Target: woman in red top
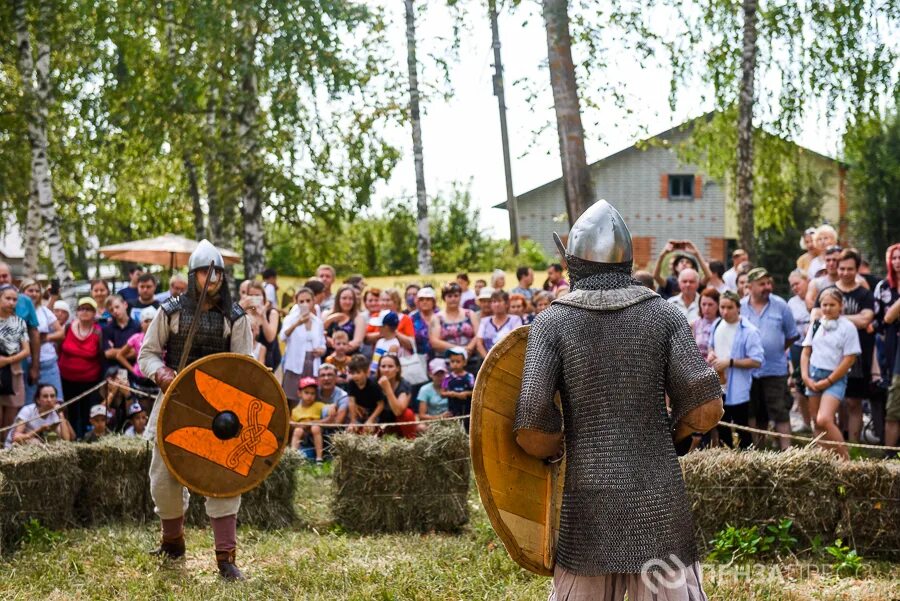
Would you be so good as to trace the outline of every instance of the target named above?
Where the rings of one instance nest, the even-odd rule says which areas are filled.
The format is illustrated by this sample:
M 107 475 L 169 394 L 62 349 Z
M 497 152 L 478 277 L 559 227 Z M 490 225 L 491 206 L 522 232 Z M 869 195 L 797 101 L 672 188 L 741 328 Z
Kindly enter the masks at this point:
M 94 321 L 97 310 L 96 302 L 91 297 L 84 297 L 78 300 L 75 320 L 67 326 L 61 347 L 59 362 L 64 398 L 70 400 L 99 384 L 103 376 L 104 354 L 102 348 L 102 331 Z M 68 418 L 79 439 L 83 437 L 89 424 L 90 408 L 101 401 L 96 391 L 68 406 Z

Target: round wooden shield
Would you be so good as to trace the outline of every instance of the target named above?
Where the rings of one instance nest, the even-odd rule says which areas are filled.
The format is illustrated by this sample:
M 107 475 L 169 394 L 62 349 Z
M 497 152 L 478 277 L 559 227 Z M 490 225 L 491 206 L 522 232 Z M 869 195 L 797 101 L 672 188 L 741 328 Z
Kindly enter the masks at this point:
M 501 340 L 490 350 L 478 374 L 472 400 L 470 438 L 472 461 L 480 497 L 494 529 L 514 561 L 524 568 L 541 575 L 550 576 L 553 572 L 564 476 L 564 464 L 550 464 L 529 455 L 516 443 L 513 431 L 515 408 L 519 396 L 529 327 L 525 326 L 516 329 Z
M 270 370 L 251 357 L 234 353 L 219 353 L 197 360 L 178 374 L 163 397 L 158 419 L 157 442 L 166 465 L 175 478 L 190 490 L 208 497 L 232 497 L 252 489 L 265 480 L 277 464 L 288 440 L 289 430 L 289 408 L 283 389 Z

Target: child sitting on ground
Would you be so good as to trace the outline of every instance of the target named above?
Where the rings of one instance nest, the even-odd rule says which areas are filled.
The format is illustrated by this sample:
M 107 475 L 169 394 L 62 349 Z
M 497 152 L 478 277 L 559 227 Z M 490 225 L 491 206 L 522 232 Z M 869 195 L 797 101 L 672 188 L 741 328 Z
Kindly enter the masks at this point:
M 468 359 L 466 350 L 462 347 L 456 346 L 448 350 L 447 354 L 449 358 L 450 372 L 444 379 L 441 385 L 441 395 L 448 399 L 448 406 L 450 413 L 454 416 L 469 415 L 471 408 L 471 398 L 474 390 L 475 380 L 473 375 L 464 370 Z M 469 419 L 464 419 L 464 426 L 468 432 Z
M 378 424 L 380 415 L 385 408 L 386 399 L 383 391 L 373 378 L 369 378 L 369 361 L 363 354 L 355 354 L 351 359 L 348 367 L 349 379 L 346 389 L 349 397 L 349 410 L 351 426 L 348 431 L 359 433 L 374 433 L 378 430 L 373 425 Z
M 337 383 L 341 388 L 345 387 L 348 381 L 348 368 L 351 358 L 348 354 L 350 340 L 346 331 L 341 330 L 337 330 L 332 334 L 333 346 L 333 353 L 326 358 L 325 362 L 334 366 L 337 374 Z
M 302 443 L 312 437 L 316 463 L 320 465 L 323 461 L 323 451 L 324 447 L 322 431 L 320 424 L 323 410 L 326 405 L 318 399 L 318 383 L 316 379 L 311 377 L 303 377 L 298 384 L 300 402 L 292 411 L 291 418 L 293 422 L 299 422 L 304 425 L 295 425 L 291 441 L 291 448 L 299 450 Z
M 107 429 L 107 406 L 100 404 L 91 407 L 89 420 L 92 428 L 83 438 L 83 442 L 88 443 L 98 442 L 101 437 L 105 436 L 109 433 Z
M 419 404 L 419 420 L 424 421 L 433 420 L 452 416 L 448 408 L 448 398 L 442 395 L 442 385 L 445 378 L 448 374 L 448 369 L 446 360 L 442 358 L 435 358 L 430 361 L 428 366 L 431 377 L 431 382 L 427 383 L 420 388 L 417 397 Z
M 142 437 L 148 421 L 148 417 L 146 412 L 139 402 L 134 402 L 129 406 L 126 417 L 129 423 L 123 434 L 128 437 Z

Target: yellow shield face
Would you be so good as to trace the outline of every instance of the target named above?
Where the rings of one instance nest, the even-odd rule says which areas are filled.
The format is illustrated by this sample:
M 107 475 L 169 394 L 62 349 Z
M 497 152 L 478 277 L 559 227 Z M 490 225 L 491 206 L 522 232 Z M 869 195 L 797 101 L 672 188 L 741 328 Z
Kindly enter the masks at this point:
M 501 340 L 490 350 L 479 372 L 473 396 L 470 435 L 473 467 L 480 496 L 493 527 L 513 560 L 526 569 L 542 575 L 552 575 L 555 559 L 555 547 L 558 533 L 564 470 L 564 464 L 548 464 L 525 453 L 515 441 L 513 430 L 516 403 L 519 396 L 529 327 L 525 326 L 515 330 Z

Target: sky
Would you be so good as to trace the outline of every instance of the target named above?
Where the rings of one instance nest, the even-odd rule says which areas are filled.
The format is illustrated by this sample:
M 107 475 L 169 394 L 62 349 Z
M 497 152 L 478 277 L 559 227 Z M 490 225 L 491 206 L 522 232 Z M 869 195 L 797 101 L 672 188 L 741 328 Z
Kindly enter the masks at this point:
M 492 91 L 493 57 L 489 19 L 485 10 L 483 15 L 470 14 L 470 31 L 463 35 L 458 62 L 451 65 L 452 98 L 446 99 L 436 94 L 426 101 L 422 123 L 426 187 L 429 197 L 450 189 L 454 182 L 468 184 L 475 204 L 481 209 L 481 226 L 494 237 L 509 237 L 508 212 L 490 207 L 506 200 L 497 100 Z M 562 175 L 548 71 L 545 66 L 547 54 L 546 37 L 538 2 L 525 2 L 515 13 L 500 12 L 499 25 L 512 159 L 513 189 L 518 195 Z M 703 101 L 700 90 L 680 92 L 675 113 L 668 106 L 669 70 L 658 66 L 638 67 L 629 53 L 612 51 L 610 77 L 614 81 L 627 81 L 630 114 L 600 99 L 602 112 L 583 110 L 588 163 L 629 146 L 638 140 L 663 131 L 710 110 L 712 105 Z M 410 126 L 391 131 L 388 138 L 401 149 L 402 157 L 390 180 L 378 188 L 375 200 L 415 196 L 415 179 Z M 448 36 L 453 21 L 437 0 L 429 0 L 426 15 L 418 20 L 417 38 L 420 48 L 420 77 L 432 81 L 440 75 L 421 53 L 442 48 L 435 38 Z M 840 139 L 832 128 L 823 127 L 811 116 L 797 142 L 820 153 L 835 157 Z M 405 38 L 403 2 L 385 2 L 392 18 L 398 63 L 405 65 Z M 527 77 L 541 93 L 536 101 L 529 102 L 528 91 L 512 83 Z M 535 136 L 532 130 L 549 121 L 554 126 Z

